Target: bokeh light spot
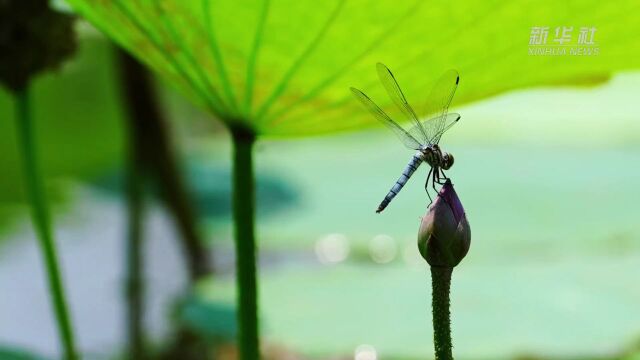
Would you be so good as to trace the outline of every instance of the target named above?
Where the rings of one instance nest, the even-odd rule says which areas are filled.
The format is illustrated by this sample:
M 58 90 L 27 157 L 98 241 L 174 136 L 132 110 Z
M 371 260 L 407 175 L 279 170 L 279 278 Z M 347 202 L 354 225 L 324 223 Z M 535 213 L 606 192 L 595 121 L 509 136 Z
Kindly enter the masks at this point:
M 333 233 L 324 236 L 317 241 L 315 245 L 315 252 L 319 261 L 324 264 L 332 264 L 342 262 L 348 257 L 350 250 L 350 246 L 348 238 L 343 234 L 337 233 Z

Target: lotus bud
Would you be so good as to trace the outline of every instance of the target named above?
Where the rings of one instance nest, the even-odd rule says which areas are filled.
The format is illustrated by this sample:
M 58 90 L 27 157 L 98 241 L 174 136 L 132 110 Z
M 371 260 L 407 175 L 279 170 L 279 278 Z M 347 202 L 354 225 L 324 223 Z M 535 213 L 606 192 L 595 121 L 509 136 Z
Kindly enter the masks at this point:
M 56 68 L 74 52 L 76 47 L 75 34 L 73 28 L 74 16 L 51 9 L 49 0 L 12 0 L 6 1 L 0 0 L 0 83 L 15 92 L 22 90 L 33 76 L 41 71 Z
M 418 236 L 418 248 L 423 258 L 433 267 L 446 267 L 453 268 L 465 257 L 469 249 L 471 236 L 470 227 L 460 200 L 457 195 L 450 180 L 446 180 L 435 199 L 422 220 Z

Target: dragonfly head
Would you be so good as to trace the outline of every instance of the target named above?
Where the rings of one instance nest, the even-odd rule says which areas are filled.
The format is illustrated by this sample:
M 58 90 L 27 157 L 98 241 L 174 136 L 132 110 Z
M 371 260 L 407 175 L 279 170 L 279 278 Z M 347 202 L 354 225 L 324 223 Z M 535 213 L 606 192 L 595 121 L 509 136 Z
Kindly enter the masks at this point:
M 447 152 L 445 152 L 442 157 L 443 157 L 442 169 L 446 170 L 450 169 L 453 165 L 454 163 L 454 159 L 453 155 Z

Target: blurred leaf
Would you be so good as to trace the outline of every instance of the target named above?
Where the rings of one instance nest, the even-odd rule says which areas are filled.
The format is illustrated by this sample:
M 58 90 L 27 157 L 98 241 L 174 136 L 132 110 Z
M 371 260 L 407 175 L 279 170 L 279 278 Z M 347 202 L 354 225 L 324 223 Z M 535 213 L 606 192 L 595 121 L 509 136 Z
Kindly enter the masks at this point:
M 188 159 L 185 175 L 192 200 L 200 216 L 214 220 L 227 221 L 231 216 L 232 211 L 231 196 L 231 171 L 227 163 L 219 164 L 198 157 Z M 280 213 L 285 210 L 292 209 L 301 204 L 300 189 L 287 177 L 277 172 L 257 171 L 256 180 L 257 212 L 259 216 L 266 218 Z M 121 169 L 90 182 L 110 194 L 118 197 L 124 190 L 124 174 Z M 159 190 L 151 183 L 150 188 L 154 196 L 160 195 Z
M 27 350 L 2 346 L 0 349 L 0 359 L 5 360 L 44 360 L 45 358 L 40 356 L 36 356 L 36 355 L 28 351 Z
M 237 332 L 236 315 L 235 309 L 226 304 L 207 301 L 196 296 L 191 296 L 183 305 L 180 312 L 180 320 L 188 327 L 205 338 L 220 341 L 234 341 Z
M 214 166 L 204 161 L 191 161 L 188 171 L 188 179 L 191 184 L 192 196 L 199 212 L 203 216 L 219 220 L 230 218 L 232 214 L 231 190 L 231 171 L 228 166 L 222 167 Z M 276 215 L 286 210 L 295 208 L 301 201 L 298 188 L 286 177 L 281 174 L 258 171 L 256 178 L 256 204 L 258 216 L 265 218 Z
M 376 78 L 375 63 L 380 60 L 391 68 L 411 101 L 420 103 L 431 83 L 448 68 L 457 68 L 461 75 L 461 84 L 453 106 L 480 99 L 513 89 L 533 86 L 567 84 L 590 84 L 607 79 L 611 72 L 637 67 L 640 63 L 640 44 L 634 36 L 640 31 L 640 23 L 633 18 L 637 2 L 633 0 L 612 2 L 592 1 L 459 1 L 453 2 L 336 0 L 309 3 L 291 0 L 189 1 L 165 0 L 107 1 L 69 0 L 73 7 L 96 26 L 145 62 L 195 101 L 228 124 L 243 122 L 263 135 L 288 136 L 311 134 L 358 128 L 375 124 L 357 105 L 348 91 L 349 85 L 361 88 L 379 102 L 388 103 Z M 602 47 L 599 56 L 529 56 L 527 51 L 532 26 L 550 26 L 549 43 L 557 26 L 574 26 L 574 38 L 582 26 L 596 26 L 595 41 Z

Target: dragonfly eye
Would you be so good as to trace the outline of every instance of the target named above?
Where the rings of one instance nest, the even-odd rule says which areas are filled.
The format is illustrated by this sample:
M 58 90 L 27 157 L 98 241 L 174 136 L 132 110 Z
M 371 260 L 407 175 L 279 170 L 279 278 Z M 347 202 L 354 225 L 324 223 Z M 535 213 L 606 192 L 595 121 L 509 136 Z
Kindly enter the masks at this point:
M 442 168 L 445 170 L 448 170 L 454 163 L 454 159 L 453 155 L 449 153 L 445 153 L 443 156 L 443 164 Z

